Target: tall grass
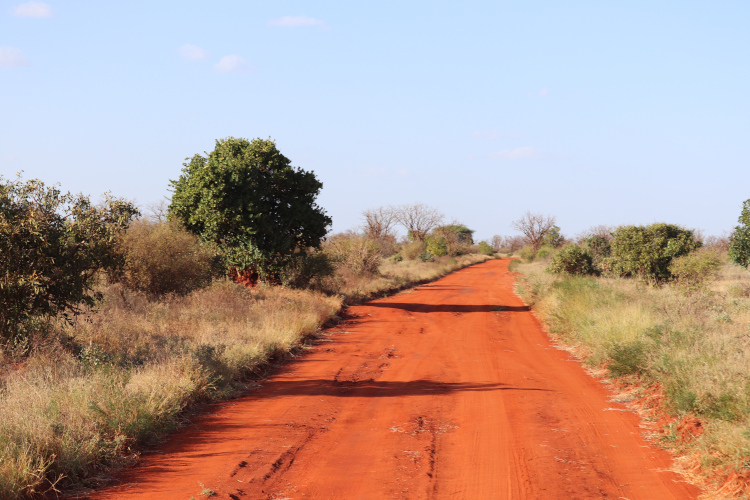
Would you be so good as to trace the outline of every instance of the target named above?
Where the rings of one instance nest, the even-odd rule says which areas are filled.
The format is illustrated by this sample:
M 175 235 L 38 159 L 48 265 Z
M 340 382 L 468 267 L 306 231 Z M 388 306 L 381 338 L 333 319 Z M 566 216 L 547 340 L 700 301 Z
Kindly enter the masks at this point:
M 182 295 L 158 296 L 152 293 L 132 291 L 119 282 L 102 288 L 103 299 L 97 308 L 77 318 L 73 324 L 54 320 L 45 336 L 30 343 L 0 350 L 0 365 L 15 367 L 0 373 L 0 499 L 17 499 L 55 488 L 97 484 L 106 470 L 134 460 L 141 446 L 181 424 L 186 408 L 197 403 L 225 399 L 243 390 L 271 359 L 287 354 L 341 310 L 342 303 L 357 301 L 426 280 L 434 279 L 462 267 L 484 260 L 488 257 L 468 255 L 452 260 L 447 258 L 434 263 L 389 262 L 382 265 L 379 273 L 368 276 L 334 275 L 328 293 L 260 285 L 252 290 L 228 281 L 217 281 L 207 287 Z
M 662 430 L 663 443 L 698 464 L 703 473 L 703 481 L 717 487 L 729 476 L 750 478 L 750 433 L 747 428 L 750 406 L 750 274 L 725 262 L 716 281 L 704 289 L 680 286 L 649 287 L 631 280 L 584 277 L 555 277 L 543 271 L 545 264 L 517 264 L 522 275 L 517 289 L 547 323 L 549 331 L 574 347 L 587 364 L 606 368 L 611 377 L 642 387 L 659 387 L 665 394 L 663 410 L 674 417 Z M 702 424 L 696 438 L 680 434 L 677 423 L 698 417 Z

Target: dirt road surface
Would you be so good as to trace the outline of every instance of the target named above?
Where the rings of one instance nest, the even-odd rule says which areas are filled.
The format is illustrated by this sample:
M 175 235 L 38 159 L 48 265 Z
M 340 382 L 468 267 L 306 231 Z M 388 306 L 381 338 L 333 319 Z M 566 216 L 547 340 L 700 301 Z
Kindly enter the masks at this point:
M 157 452 L 146 455 L 138 467 L 120 478 L 121 484 L 86 497 L 94 499 L 199 499 L 213 491 L 217 498 L 248 499 L 650 499 L 695 499 L 699 492 L 670 471 L 670 456 L 643 441 L 636 416 L 611 400 L 611 395 L 565 352 L 553 347 L 534 316 L 512 290 L 514 278 L 507 270 L 509 260 L 493 260 L 460 271 L 431 284 L 347 310 L 349 317 L 307 353 L 267 380 L 261 389 L 225 404 L 175 435 Z

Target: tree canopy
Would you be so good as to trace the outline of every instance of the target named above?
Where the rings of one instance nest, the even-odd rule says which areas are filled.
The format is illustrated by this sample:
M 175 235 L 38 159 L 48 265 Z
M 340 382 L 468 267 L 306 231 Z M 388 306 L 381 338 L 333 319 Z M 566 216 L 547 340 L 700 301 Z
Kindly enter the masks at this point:
M 191 231 L 217 244 L 224 250 L 228 265 L 241 269 L 253 268 L 264 278 L 280 271 L 289 257 L 298 249 L 313 247 L 318 248 L 332 221 L 315 201 L 323 185 L 313 173 L 291 166 L 291 161 L 281 154 L 273 140 L 233 138 L 216 140 L 215 150 L 203 156 L 196 154 L 186 162 L 179 179 L 171 181 L 173 194 L 169 210 L 170 216 L 178 219 Z
M 115 274 L 121 270 L 125 262 L 118 248 L 118 236 L 138 213 L 137 209 L 129 202 L 107 196 L 102 206 L 93 206 L 87 196 L 64 194 L 55 186 L 48 187 L 38 180 L 22 181 L 20 177 L 13 181 L 6 181 L 0 177 L 0 304 L 0 337 L 14 337 L 22 334 L 29 320 L 38 317 L 79 312 L 81 305 L 93 305 L 96 296 L 92 292 L 97 272 L 104 271 Z

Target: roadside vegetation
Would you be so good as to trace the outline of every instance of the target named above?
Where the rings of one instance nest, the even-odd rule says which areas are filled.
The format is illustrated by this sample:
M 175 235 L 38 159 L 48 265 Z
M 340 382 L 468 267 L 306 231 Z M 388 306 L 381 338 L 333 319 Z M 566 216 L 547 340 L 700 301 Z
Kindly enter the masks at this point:
M 217 142 L 217 152 L 187 162 L 167 214 L 144 218 L 130 202 L 108 198 L 99 206 L 82 196 L 74 197 L 36 181 L 0 179 L 0 242 L 4 245 L 0 286 L 3 302 L 0 330 L 0 499 L 24 498 L 49 491 L 94 486 L 106 481 L 107 473 L 137 460 L 138 451 L 182 424 L 202 404 L 226 399 L 252 387 L 271 366 L 300 352 L 326 322 L 336 321 L 343 307 L 436 278 L 495 255 L 491 247 L 474 245 L 470 230 L 461 223 L 444 224 L 440 211 L 418 203 L 363 212 L 363 228 L 323 238 L 331 221 L 314 201 L 321 186 L 312 173 L 291 167 L 271 141 L 228 139 Z M 236 193 L 263 193 L 262 217 L 244 212 Z M 274 205 L 284 205 L 285 193 L 309 204 L 291 211 L 274 210 Z M 383 223 L 371 213 L 400 216 L 378 230 L 367 222 Z M 237 173 L 259 165 L 263 171 L 245 175 Z M 238 189 L 228 186 L 237 178 L 248 184 Z M 395 235 L 397 224 L 408 232 L 406 238 Z M 308 228 L 286 232 L 274 229 L 291 227 Z M 236 226 L 222 227 L 227 220 L 236 222 Z M 269 192 L 282 198 L 268 201 Z M 226 213 L 216 218 L 220 206 Z
M 546 323 L 551 334 L 600 375 L 608 376 L 623 393 L 619 400 L 630 401 L 648 421 L 654 437 L 678 456 L 677 465 L 689 478 L 707 489 L 710 498 L 748 498 L 750 486 L 750 274 L 746 269 L 748 264 L 747 228 L 750 223 L 750 204 L 746 203 L 739 224 L 730 238 L 700 238 L 695 232 L 670 224 L 597 228 L 559 246 L 520 249 L 512 268 L 520 273 L 517 290 Z

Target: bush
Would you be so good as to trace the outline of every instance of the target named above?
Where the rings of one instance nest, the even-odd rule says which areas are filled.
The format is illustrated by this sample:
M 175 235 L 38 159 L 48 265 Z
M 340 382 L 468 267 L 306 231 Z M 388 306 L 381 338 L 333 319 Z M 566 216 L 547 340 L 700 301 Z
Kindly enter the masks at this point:
M 448 243 L 447 239 L 443 236 L 437 235 L 431 235 L 426 240 L 426 251 L 435 256 L 438 257 L 444 256 L 448 254 Z
M 405 259 L 410 260 L 414 260 L 418 259 L 420 255 L 426 251 L 426 244 L 421 241 L 415 241 L 405 245 L 400 252 Z
M 599 272 L 603 271 L 602 266 L 604 260 L 611 256 L 611 238 L 600 234 L 595 234 L 583 240 L 582 245 L 587 253 L 591 256 L 592 262 L 592 266 Z
M 364 236 L 351 233 L 345 233 L 333 236 L 324 244 L 324 250 L 338 267 L 346 269 L 359 276 L 377 274 L 381 261 L 381 247 L 374 241 Z
M 493 248 L 486 242 L 484 241 L 480 241 L 478 245 L 478 250 L 480 254 L 489 255 L 493 255 L 495 252 Z
M 617 228 L 614 232 L 611 244 L 611 257 L 604 260 L 603 265 L 609 273 L 618 276 L 636 276 L 647 281 L 661 282 L 671 279 L 671 274 L 669 268 L 673 258 L 685 255 L 699 247 L 701 243 L 696 240 L 693 231 L 671 224 L 657 223 L 647 226 L 624 226 Z
M 216 247 L 207 243 L 203 243 L 194 235 L 186 230 L 176 222 L 153 222 L 141 220 L 132 225 L 122 239 L 121 246 L 127 260 L 123 275 L 120 280 L 127 288 L 144 292 L 154 297 L 172 293 L 183 295 L 211 283 L 212 278 L 221 274 L 222 267 L 219 262 L 219 253 Z
M 473 243 L 472 235 L 474 231 L 459 223 L 454 223 L 438 227 L 432 230 L 430 235 L 425 239 L 427 246 L 427 251 L 437 257 L 448 255 L 456 256 L 468 253 L 470 247 Z
M 418 259 L 423 262 L 432 262 L 434 261 L 434 257 L 432 253 L 428 252 L 424 252 L 418 256 Z
M 545 259 L 549 257 L 555 253 L 555 249 L 551 246 L 545 245 L 538 250 L 536 254 L 536 258 L 543 259 Z
M 528 263 L 533 262 L 536 255 L 532 247 L 527 246 L 520 249 L 518 253 L 519 257 Z
M 5 181 L 0 176 L 0 305 L 0 338 L 10 338 L 29 335 L 28 325 L 44 317 L 79 313 L 82 305 L 93 306 L 96 296 L 92 291 L 99 271 L 119 274 L 125 261 L 117 246 L 117 235 L 127 227 L 138 212 L 132 204 L 123 200 L 107 197 L 103 205 L 98 207 L 92 205 L 88 197 L 81 195 L 62 194 L 56 187 L 47 187 L 39 180 L 22 181 L 20 177 L 13 181 Z
M 568 245 L 564 247 L 554 256 L 550 265 L 547 269 L 548 272 L 576 275 L 587 275 L 594 274 L 594 269 L 592 263 L 592 258 L 585 249 L 577 245 Z
M 322 251 L 311 248 L 298 252 L 289 258 L 286 265 L 280 273 L 280 281 L 282 285 L 299 288 L 319 284 L 321 280 L 331 275 L 334 271 L 334 265 L 330 255 Z
M 398 262 L 402 262 L 404 259 L 400 252 L 392 256 L 392 261 L 398 263 Z
M 703 288 L 705 284 L 717 276 L 722 263 L 720 256 L 716 251 L 709 250 L 705 251 L 696 251 L 686 255 L 675 258 L 670 265 L 669 270 L 673 280 L 679 286 L 687 290 L 695 290 Z

